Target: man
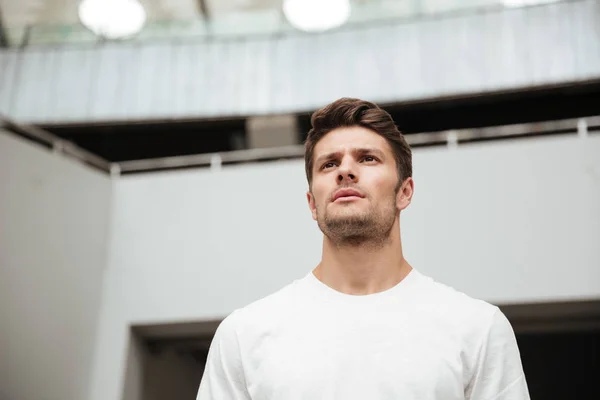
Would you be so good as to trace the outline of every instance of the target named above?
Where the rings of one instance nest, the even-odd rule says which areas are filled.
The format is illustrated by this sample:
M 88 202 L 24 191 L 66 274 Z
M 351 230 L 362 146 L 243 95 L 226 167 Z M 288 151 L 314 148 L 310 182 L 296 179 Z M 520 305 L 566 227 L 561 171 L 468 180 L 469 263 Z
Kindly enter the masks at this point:
M 514 333 L 508 321 L 498 308 L 480 300 L 473 299 L 422 274 L 409 264 L 402 253 L 399 214 L 410 205 L 414 190 L 411 150 L 389 115 L 375 104 L 363 100 L 343 98 L 314 113 L 306 144 L 305 163 L 309 189 L 307 196 L 310 211 L 324 235 L 321 261 L 311 272 L 271 295 L 233 312 L 221 323 L 212 342 L 197 400 L 298 400 L 302 399 L 381 400 L 519 400 L 530 399 Z M 457 268 L 450 259 L 448 268 Z

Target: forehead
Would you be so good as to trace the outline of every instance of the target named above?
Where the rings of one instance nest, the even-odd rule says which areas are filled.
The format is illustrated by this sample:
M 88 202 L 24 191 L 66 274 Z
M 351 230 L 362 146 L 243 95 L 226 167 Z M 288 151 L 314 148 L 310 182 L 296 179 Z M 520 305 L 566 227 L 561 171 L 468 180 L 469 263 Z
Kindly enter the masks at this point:
M 335 129 L 328 133 L 316 143 L 314 150 L 314 156 L 317 157 L 323 154 L 350 150 L 356 148 L 371 148 L 380 150 L 386 153 L 391 153 L 391 147 L 385 138 L 371 130 L 360 126 L 344 127 Z

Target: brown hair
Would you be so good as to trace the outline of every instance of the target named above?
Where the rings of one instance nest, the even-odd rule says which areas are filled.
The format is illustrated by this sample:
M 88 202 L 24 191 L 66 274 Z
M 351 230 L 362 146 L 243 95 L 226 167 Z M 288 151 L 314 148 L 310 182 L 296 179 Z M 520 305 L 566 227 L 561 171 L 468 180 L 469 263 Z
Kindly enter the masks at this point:
M 390 145 L 394 154 L 399 180 L 399 186 L 407 178 L 412 176 L 412 155 L 410 147 L 394 122 L 390 114 L 372 102 L 353 98 L 341 98 L 313 113 L 311 119 L 312 127 L 309 132 L 305 144 L 305 168 L 309 187 L 312 183 L 313 159 L 314 149 L 318 141 L 328 133 L 337 128 L 357 126 L 367 128 L 384 137 Z

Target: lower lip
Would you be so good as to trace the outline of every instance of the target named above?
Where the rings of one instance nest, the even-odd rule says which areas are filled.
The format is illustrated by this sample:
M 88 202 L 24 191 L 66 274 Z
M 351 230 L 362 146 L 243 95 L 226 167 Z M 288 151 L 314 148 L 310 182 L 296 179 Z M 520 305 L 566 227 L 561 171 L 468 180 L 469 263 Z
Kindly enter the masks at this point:
M 361 199 L 361 197 L 357 196 L 343 196 L 345 197 L 340 197 L 335 200 L 334 202 L 347 202 L 359 199 Z

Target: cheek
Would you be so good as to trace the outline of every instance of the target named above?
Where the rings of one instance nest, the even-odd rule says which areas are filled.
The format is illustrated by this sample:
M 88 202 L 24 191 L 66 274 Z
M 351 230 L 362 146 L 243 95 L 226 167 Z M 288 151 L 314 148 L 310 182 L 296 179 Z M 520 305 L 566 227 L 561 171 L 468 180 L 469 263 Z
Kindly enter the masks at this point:
M 315 204 L 319 206 L 322 204 L 326 203 L 326 200 L 330 194 L 330 188 L 322 183 L 318 182 L 314 182 L 312 187 L 312 191 Z
M 326 195 L 324 190 L 315 186 L 313 186 L 312 191 L 313 205 L 318 209 L 322 208 L 323 204 L 325 203 L 324 199 L 325 199 L 327 195 Z
M 370 192 L 379 200 L 388 198 L 391 196 L 395 196 L 395 189 L 398 183 L 396 175 L 390 176 L 390 174 L 374 174 L 369 181 Z

